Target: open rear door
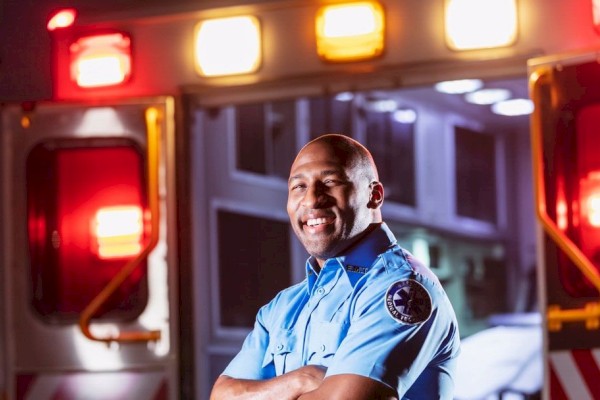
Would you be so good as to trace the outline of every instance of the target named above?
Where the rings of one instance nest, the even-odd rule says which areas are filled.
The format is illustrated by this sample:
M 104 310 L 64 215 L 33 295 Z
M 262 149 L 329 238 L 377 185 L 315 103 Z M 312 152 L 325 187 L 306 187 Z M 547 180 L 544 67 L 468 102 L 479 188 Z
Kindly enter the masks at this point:
M 120 398 L 175 399 L 177 390 L 176 324 L 174 274 L 174 222 L 169 217 L 174 198 L 172 165 L 173 101 L 168 97 L 109 104 L 37 104 L 33 107 L 9 106 L 2 113 L 3 207 L 2 211 L 5 276 L 2 281 L 8 330 L 6 377 L 9 399 L 99 399 Z
M 535 105 L 532 121 L 532 143 L 536 192 L 536 207 L 540 225 L 538 266 L 541 300 L 544 315 L 546 372 L 545 377 L 545 399 L 600 399 L 600 290 L 600 67 L 598 53 L 587 53 L 536 59 L 529 62 L 531 96 Z

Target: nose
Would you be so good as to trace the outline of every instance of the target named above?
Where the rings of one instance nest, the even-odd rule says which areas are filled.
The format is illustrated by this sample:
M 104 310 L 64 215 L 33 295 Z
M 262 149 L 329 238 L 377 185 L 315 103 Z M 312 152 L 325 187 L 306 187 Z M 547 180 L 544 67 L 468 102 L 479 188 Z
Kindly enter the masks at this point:
M 305 192 L 301 203 L 304 208 L 313 209 L 319 208 L 324 206 L 327 201 L 327 196 L 325 192 L 325 186 L 319 183 L 315 183 L 308 186 Z

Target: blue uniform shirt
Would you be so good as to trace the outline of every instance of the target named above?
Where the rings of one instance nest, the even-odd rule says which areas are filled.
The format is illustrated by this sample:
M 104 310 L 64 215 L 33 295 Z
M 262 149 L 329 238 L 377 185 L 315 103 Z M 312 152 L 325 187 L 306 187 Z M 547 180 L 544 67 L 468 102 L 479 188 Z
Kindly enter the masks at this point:
M 283 290 L 269 303 L 259 310 L 253 330 L 247 337 L 241 350 L 222 373 L 233 378 L 259 380 L 268 379 L 310 364 L 327 367 L 326 376 L 341 374 L 357 374 L 382 382 L 396 390 L 400 399 L 451 399 L 453 391 L 453 375 L 459 350 L 459 333 L 454 311 L 437 278 L 427 268 L 412 260 L 411 255 L 398 246 L 392 232 L 383 223 L 343 255 L 326 261 L 319 274 L 312 267 L 312 257 L 306 263 L 307 277 L 303 282 Z

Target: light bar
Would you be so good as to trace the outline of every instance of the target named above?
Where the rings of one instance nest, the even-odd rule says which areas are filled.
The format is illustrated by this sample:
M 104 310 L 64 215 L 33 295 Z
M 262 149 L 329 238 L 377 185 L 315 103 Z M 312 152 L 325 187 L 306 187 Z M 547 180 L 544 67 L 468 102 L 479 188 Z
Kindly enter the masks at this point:
M 242 74 L 255 72 L 260 66 L 262 57 L 261 40 L 261 29 L 259 21 L 255 16 L 243 16 L 206 20 L 201 22 L 197 25 L 195 35 L 194 53 L 196 69 L 199 74 L 206 77 Z
M 516 0 L 446 0 L 445 28 L 446 32 L 446 40 L 449 47 L 454 50 L 465 50 L 500 47 L 511 45 L 515 42 L 517 35 L 517 11 Z
M 89 88 L 115 85 L 125 82 L 129 77 L 131 73 L 131 55 L 130 38 L 124 34 L 118 33 L 84 37 L 72 44 L 70 48 L 71 56 L 71 76 L 78 86 L 84 88 Z
M 142 242 L 144 227 L 142 209 L 138 206 L 118 206 L 98 209 L 92 224 L 92 236 L 96 238 L 97 242 L 97 256 L 102 259 L 120 258 L 133 256 L 138 254 L 142 249 Z
M 328 61 L 351 61 L 371 58 L 381 55 L 384 49 L 384 11 L 379 3 L 366 1 L 347 4 L 328 5 L 321 7 L 317 13 L 315 24 L 316 28 L 317 52 L 322 59 Z

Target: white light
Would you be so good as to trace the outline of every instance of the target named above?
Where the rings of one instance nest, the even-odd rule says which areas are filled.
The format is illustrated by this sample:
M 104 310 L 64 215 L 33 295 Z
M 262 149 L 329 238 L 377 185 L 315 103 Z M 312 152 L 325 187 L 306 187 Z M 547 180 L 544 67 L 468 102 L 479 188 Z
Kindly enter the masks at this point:
M 412 124 L 416 121 L 417 115 L 415 111 L 411 109 L 400 109 L 395 111 L 394 110 L 393 116 L 394 120 L 400 123 L 408 124 Z
M 123 367 L 122 352 L 116 347 L 109 347 L 104 343 L 90 340 L 82 334 L 78 326 L 72 327 L 73 341 L 77 357 L 83 368 L 92 371 L 99 371 L 119 369 Z M 118 335 L 120 331 L 118 326 L 114 324 L 92 324 L 90 327 L 91 334 L 102 337 L 114 337 Z
M 389 99 L 377 99 L 373 100 L 369 100 L 366 104 L 366 108 L 370 111 L 383 113 L 384 112 L 391 112 L 397 110 L 397 104 L 395 100 Z
M 157 356 L 165 356 L 169 353 L 170 347 L 169 317 L 168 282 L 167 247 L 165 243 L 161 240 L 157 245 L 149 256 L 148 280 L 149 290 L 149 296 L 147 305 L 143 312 L 138 318 L 139 324 L 149 330 L 160 330 L 160 340 L 148 343 L 149 350 L 153 351 Z M 164 232 L 166 228 L 159 231 Z
M 115 108 L 109 107 L 95 107 L 86 109 L 79 125 L 75 129 L 75 134 L 81 136 L 111 134 L 121 135 L 127 131 L 120 117 Z
M 335 100 L 338 101 L 345 102 L 353 100 L 354 96 L 355 95 L 351 92 L 343 92 L 339 93 L 335 96 Z
M 511 97 L 511 93 L 508 89 L 494 88 L 487 89 L 483 89 L 473 92 L 465 94 L 465 100 L 470 103 L 474 104 L 483 105 L 487 105 L 503 101 Z
M 492 110 L 495 114 L 507 116 L 514 116 L 527 115 L 532 113 L 534 109 L 534 106 L 532 101 L 528 99 L 512 99 L 508 100 L 499 102 L 492 105 Z
M 455 50 L 464 50 L 499 47 L 510 45 L 516 40 L 517 32 L 517 13 L 516 0 L 446 0 L 446 39 L 449 47 Z
M 255 72 L 261 64 L 261 33 L 259 20 L 253 16 L 241 16 L 202 21 L 197 27 L 195 43 L 195 58 L 197 71 L 204 76 L 215 76 L 239 74 Z
M 462 80 L 445 81 L 439 82 L 434 86 L 436 91 L 449 94 L 461 94 L 471 92 L 479 89 L 483 86 L 483 82 L 478 79 L 460 79 Z

